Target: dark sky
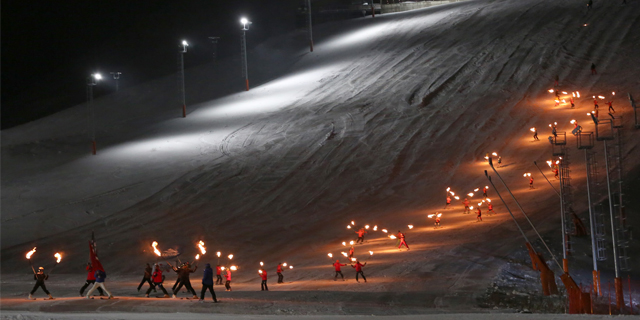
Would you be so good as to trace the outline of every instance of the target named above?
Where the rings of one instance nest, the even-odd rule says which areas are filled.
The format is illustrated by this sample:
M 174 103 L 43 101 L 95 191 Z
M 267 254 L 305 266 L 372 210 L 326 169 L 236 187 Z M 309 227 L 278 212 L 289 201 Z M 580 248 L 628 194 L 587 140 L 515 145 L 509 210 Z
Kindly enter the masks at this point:
M 3 129 L 41 117 L 85 101 L 85 78 L 95 70 L 105 73 L 112 71 L 123 71 L 121 85 L 133 84 L 176 72 L 176 53 L 181 39 L 186 38 L 190 43 L 189 57 L 185 61 L 186 67 L 211 62 L 213 47 L 207 36 L 218 36 L 222 38 L 218 46 L 219 58 L 239 53 L 240 16 L 245 15 L 254 23 L 248 36 L 248 46 L 254 46 L 271 36 L 294 30 L 296 10 L 303 0 L 181 0 L 89 0 L 85 1 L 63 0 L 2 0 L 2 125 Z

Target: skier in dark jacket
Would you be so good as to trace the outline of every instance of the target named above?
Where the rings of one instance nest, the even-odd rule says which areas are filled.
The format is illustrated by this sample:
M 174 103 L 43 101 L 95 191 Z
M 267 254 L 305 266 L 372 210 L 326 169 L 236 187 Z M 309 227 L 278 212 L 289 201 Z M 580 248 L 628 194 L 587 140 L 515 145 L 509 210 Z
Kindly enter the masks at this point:
M 34 280 L 36 280 L 36 282 L 33 288 L 30 293 L 28 298 L 32 300 L 36 300 L 32 296 L 38 288 L 41 287 L 46 294 L 48 295 L 49 299 L 54 299 L 51 295 L 49 291 L 47 289 L 44 282 L 48 279 L 48 275 L 44 273 L 44 269 L 43 267 L 39 267 L 38 271 L 34 275 Z
M 152 270 L 151 266 L 147 263 L 145 268 L 143 278 L 139 285 L 137 289 L 138 291 L 139 292 L 143 284 L 146 282 L 148 283 L 150 287 L 154 287 L 151 280 Z M 155 291 L 155 288 L 152 289 Z
M 161 265 L 160 265 L 156 263 L 154 266 L 154 270 L 151 275 L 152 277 L 153 285 L 146 292 L 145 296 L 148 297 L 152 289 L 155 290 L 156 285 L 159 288 L 163 291 L 165 299 L 169 297 L 167 290 L 163 287 L 164 278 L 165 278 L 163 274 L 162 275 Z
M 91 264 L 92 263 L 87 263 L 86 269 L 87 271 L 87 276 L 86 281 L 82 288 L 80 290 L 80 297 L 84 296 L 84 292 L 87 287 L 91 284 L 94 284 L 96 281 L 95 275 L 94 275 L 96 270 L 95 270 Z M 97 290 L 99 291 L 100 296 L 104 296 L 104 294 L 100 286 Z
M 175 267 L 169 263 L 167 261 L 167 263 L 172 270 L 178 274 L 179 274 L 179 270 L 185 265 L 178 265 L 178 261 L 176 261 L 176 265 Z M 172 291 L 175 291 L 176 287 L 180 284 L 180 277 L 178 276 L 172 288 Z
M 192 293 L 194 300 L 198 298 L 196 294 L 194 289 L 192 288 L 189 277 L 191 273 L 195 272 L 197 269 L 197 265 L 194 269 L 190 269 L 190 266 L 188 262 L 185 265 L 178 270 L 178 275 L 180 282 L 180 283 L 177 288 L 173 291 L 173 298 L 176 298 L 176 295 L 182 287 L 184 285 L 188 292 Z
M 212 295 L 213 301 L 217 302 L 216 296 L 213 287 L 213 270 L 210 265 L 211 264 L 206 264 L 203 275 L 202 282 L 203 287 L 202 287 L 200 299 L 199 301 L 204 301 L 204 297 L 205 295 L 206 289 L 210 289 L 209 290 Z

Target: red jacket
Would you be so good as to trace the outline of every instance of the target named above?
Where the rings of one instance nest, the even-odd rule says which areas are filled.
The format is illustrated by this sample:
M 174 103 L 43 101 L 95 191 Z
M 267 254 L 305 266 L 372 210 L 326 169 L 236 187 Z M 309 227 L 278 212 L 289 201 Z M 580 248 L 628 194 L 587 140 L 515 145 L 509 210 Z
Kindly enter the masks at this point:
M 359 262 L 358 262 L 354 265 L 351 266 L 356 269 L 356 272 L 361 272 L 362 270 L 362 266 L 363 268 L 366 264 L 366 261 L 364 265 Z
M 96 280 L 94 273 L 95 273 L 95 269 L 93 267 L 89 266 L 87 266 L 86 269 L 88 273 L 87 276 L 87 280 Z
M 531 178 L 530 179 L 529 183 L 532 184 L 534 180 L 535 179 Z
M 447 204 L 450 204 L 451 202 L 451 198 L 449 197 L 446 198 Z
M 277 273 L 282 273 L 282 267 L 283 266 L 279 265 L 277 267 Z
M 489 211 L 493 210 L 493 206 L 490 202 L 488 205 L 488 209 Z
M 405 237 L 404 233 L 400 232 L 397 234 L 397 238 L 401 239 L 401 240 L 405 239 Z
M 466 200 L 462 203 L 466 206 L 464 207 L 468 207 L 470 203 L 468 200 Z
M 366 234 L 367 232 L 363 229 L 358 230 L 360 231 L 354 232 L 357 233 L 359 237 L 363 237 L 365 233 Z
M 477 215 L 480 216 L 481 216 L 481 212 L 482 214 L 480 207 L 478 207 L 477 211 Z
M 335 267 L 335 271 L 341 271 L 341 266 L 345 266 L 348 264 L 341 264 L 338 262 L 337 262 L 332 265 Z
M 218 266 L 216 268 L 216 273 L 217 275 L 221 275 L 221 268 L 222 267 Z
M 225 276 L 227 281 L 231 281 L 231 271 L 230 269 L 226 269 L 226 274 Z
M 259 274 L 262 280 L 267 280 L 267 274 L 266 270 L 263 270 L 261 274 L 260 272 Z
M 162 283 L 163 281 L 163 279 L 162 272 L 158 267 L 152 275 L 152 279 L 154 283 Z

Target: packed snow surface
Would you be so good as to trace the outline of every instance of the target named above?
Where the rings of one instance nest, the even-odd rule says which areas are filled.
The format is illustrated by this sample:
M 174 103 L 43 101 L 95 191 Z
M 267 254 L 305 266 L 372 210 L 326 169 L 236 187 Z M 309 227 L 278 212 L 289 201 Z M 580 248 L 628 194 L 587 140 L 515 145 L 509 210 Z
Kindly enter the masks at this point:
M 182 118 L 175 77 L 163 78 L 95 100 L 97 155 L 90 155 L 90 108 L 84 105 L 2 132 L 2 277 L 24 281 L 20 285 L 2 284 L 3 309 L 9 299 L 26 297 L 30 271 L 23 255 L 35 245 L 39 249 L 32 259 L 35 265 L 54 266 L 53 252 L 63 252 L 63 260 L 52 275 L 50 289 L 72 297 L 84 281 L 84 264 L 88 258 L 87 241 L 94 230 L 100 257 L 108 273 L 124 277 L 141 274 L 145 262 L 155 262 L 150 243 L 155 240 L 161 249 L 179 249 L 182 260 L 194 260 L 197 241 L 204 240 L 208 251 L 200 261 L 217 264 L 216 251 L 223 252 L 219 264 L 240 266 L 233 279 L 247 291 L 258 289 L 257 264 L 263 260 L 272 276 L 279 261 L 296 266 L 284 274 L 288 283 L 281 291 L 304 291 L 304 297 L 342 294 L 366 309 L 369 303 L 396 315 L 404 312 L 388 303 L 407 304 L 413 313 L 432 310 L 475 310 L 476 300 L 511 252 L 524 249 L 524 241 L 492 188 L 488 191 L 498 213 L 477 223 L 475 214 L 463 214 L 460 200 L 443 210 L 447 186 L 461 196 L 487 185 L 485 153 L 497 152 L 503 159 L 498 170 L 542 232 L 558 231 L 557 197 L 532 164 L 552 158 L 546 124 L 557 120 L 559 131 L 567 131 L 577 212 L 585 211 L 583 152 L 576 149 L 569 121 L 576 118 L 587 132 L 595 130 L 588 116 L 596 94 L 613 100 L 617 115 L 623 115 L 626 142 L 623 154 L 627 170 L 637 170 L 640 161 L 639 134 L 633 128 L 633 114 L 626 93 L 639 97 L 640 3 L 597 2 L 590 12 L 581 1 L 559 0 L 522 1 L 478 0 L 316 26 L 315 52 L 308 52 L 303 33 L 269 39 L 248 54 L 252 89 L 245 93 L 237 59 L 186 70 L 187 118 Z M 355 240 L 355 230 L 346 228 L 353 219 L 355 228 L 378 225 L 378 231 L 369 230 L 364 244 L 356 246 L 355 256 L 368 263 L 364 270 L 369 282 L 355 284 L 351 267 L 342 267 L 349 282 L 333 282 L 333 262 L 349 249 L 340 243 Z M 562 91 L 582 93 L 573 110 L 566 104 L 555 106 L 549 90 L 558 74 Z M 405 232 L 411 251 L 398 250 L 382 230 Z M 77 298 L 63 298 L 52 311 L 77 311 Z M 435 230 L 427 214 L 443 212 L 442 227 Z M 65 291 L 54 286 L 56 274 L 68 280 Z M 536 189 L 530 190 L 523 172 L 533 172 Z M 540 142 L 532 142 L 530 127 L 539 127 Z M 18 310 L 33 308 L 16 302 L 9 305 Z M 591 62 L 597 64 L 598 75 L 590 75 Z M 191 279 L 199 291 L 199 270 Z M 124 298 L 137 292 L 118 292 Z M 349 313 L 331 308 L 327 313 Z

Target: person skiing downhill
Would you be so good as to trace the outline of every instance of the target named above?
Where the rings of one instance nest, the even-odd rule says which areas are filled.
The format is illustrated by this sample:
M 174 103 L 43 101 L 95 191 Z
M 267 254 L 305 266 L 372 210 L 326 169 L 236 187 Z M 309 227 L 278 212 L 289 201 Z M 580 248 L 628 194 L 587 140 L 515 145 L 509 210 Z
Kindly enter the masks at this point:
M 351 259 L 353 257 L 354 253 L 355 250 L 353 245 L 352 245 L 349 250 L 348 254 L 348 258 Z
M 261 278 L 261 291 L 270 291 L 268 290 L 267 281 L 267 271 L 263 268 L 262 267 L 259 271 L 259 275 Z
M 340 260 L 336 260 L 336 261 L 333 265 L 335 269 L 335 274 L 334 281 L 337 281 L 337 276 L 339 275 L 341 276 L 343 281 L 345 281 L 344 279 L 344 275 L 342 274 L 341 269 L 342 266 L 346 266 L 348 264 L 342 264 L 338 261 Z
M 399 230 L 397 236 L 398 240 L 399 238 L 400 243 L 398 247 L 398 249 L 402 249 L 401 248 L 403 244 L 407 249 L 407 250 L 411 250 L 410 249 L 407 243 L 406 244 L 405 234 L 403 233 Z
M 228 268 L 227 267 L 225 276 L 226 280 L 225 285 L 226 291 L 232 291 L 231 287 L 230 285 L 232 276 L 231 275 L 231 270 Z
M 553 169 L 555 179 L 559 179 L 559 170 L 558 168 L 554 168 L 554 171 Z
M 490 213 L 496 214 L 494 210 L 493 211 L 493 207 L 492 203 L 489 202 L 488 205 L 488 211 L 489 215 L 491 215 Z
M 487 194 L 488 190 L 488 186 L 485 186 L 483 189 L 483 196 L 485 200 L 487 200 L 485 199 L 489 196 Z
M 138 287 L 137 288 L 138 293 L 145 282 L 148 282 L 150 287 L 153 287 L 152 281 L 151 279 L 152 269 L 148 262 L 146 265 L 144 272 L 143 278 L 140 283 Z
M 480 206 L 478 206 L 477 211 L 477 222 L 481 222 L 482 220 L 482 214 Z
M 465 207 L 464 210 L 463 214 L 466 214 L 470 213 L 469 203 L 470 205 L 470 203 L 468 199 L 466 197 L 463 203 Z
M 92 293 L 99 287 L 100 287 L 107 293 L 108 297 L 108 299 L 112 299 L 114 298 L 112 294 L 107 290 L 104 284 L 107 274 L 102 270 L 99 269 L 95 271 L 95 275 L 96 281 L 93 286 L 89 291 L 86 296 L 87 299 L 89 299 Z
M 529 177 L 529 183 L 530 189 L 535 189 L 533 185 L 534 179 L 533 177 Z
M 80 292 L 80 296 L 83 297 L 85 289 L 91 284 L 93 284 L 96 282 L 95 275 L 95 271 L 93 267 L 90 262 L 88 262 L 86 268 L 87 272 L 87 276 L 85 284 L 81 287 Z M 101 287 L 100 289 L 100 287 L 97 289 L 100 295 L 100 296 L 104 296 L 104 294 Z
M 42 288 L 43 291 L 48 295 L 49 299 L 54 299 L 50 293 L 47 289 L 45 285 L 45 280 L 47 280 L 49 276 L 50 275 L 48 275 L 44 273 L 44 269 L 43 267 L 39 267 L 37 272 L 35 273 L 34 274 L 34 280 L 36 280 L 36 282 L 27 299 L 34 300 L 33 295 L 38 288 Z
M 571 108 L 575 108 L 574 100 L 573 97 L 570 98 Z
M 358 237 L 356 241 L 356 245 L 358 242 L 363 243 L 364 241 L 364 234 L 368 234 L 367 233 L 364 228 L 360 228 L 359 230 L 354 233 L 358 234 Z
M 440 217 L 438 216 L 436 216 L 436 218 L 434 222 L 434 229 L 440 226 Z
M 448 194 L 447 196 L 446 200 L 446 204 L 444 208 L 445 210 L 451 203 L 451 198 Z
M 222 285 L 223 284 L 223 280 L 221 274 L 221 266 L 218 264 L 216 267 L 216 275 L 217 279 L 216 280 L 216 284 Z
M 211 264 L 207 263 L 203 272 L 202 284 L 203 286 L 201 290 L 201 293 L 199 301 L 202 302 L 204 301 L 204 298 L 206 290 L 208 288 L 212 296 L 214 302 L 218 303 L 213 287 L 214 284 L 213 279 L 213 270 L 210 265 Z
M 151 287 L 146 291 L 145 296 L 148 298 L 153 286 L 154 291 L 155 287 L 159 287 L 162 291 L 164 293 L 164 297 L 167 298 L 169 297 L 167 290 L 165 289 L 163 285 L 164 279 L 165 278 L 163 274 L 162 273 L 161 267 L 162 266 L 157 263 L 155 264 L 154 265 L 154 269 L 151 275 L 152 283 L 152 287 Z
M 178 286 L 173 292 L 173 299 L 177 298 L 176 295 L 184 285 L 188 293 L 192 293 L 194 299 L 198 298 L 195 291 L 191 285 L 189 277 L 190 277 L 190 273 L 196 272 L 197 268 L 197 264 L 194 269 L 190 269 L 190 264 L 187 262 L 179 269 L 178 274 L 180 280 L 180 284 Z
M 277 271 L 278 279 L 277 283 L 283 283 L 283 272 L 282 263 L 279 263 L 277 267 Z
M 537 130 L 534 126 L 532 129 L 533 129 L 533 138 L 535 141 L 539 141 Z
M 353 266 L 351 267 L 356 269 L 356 280 L 359 284 L 358 276 L 361 275 L 365 283 L 367 282 L 365 275 L 363 273 L 362 269 L 365 265 L 366 267 L 366 262 L 363 264 L 361 264 L 357 259 L 355 262 L 355 265 L 351 265 Z
M 608 110 L 608 111 L 610 114 L 615 113 L 615 110 L 612 105 L 613 103 L 612 101 L 608 101 L 607 103 L 609 107 Z

